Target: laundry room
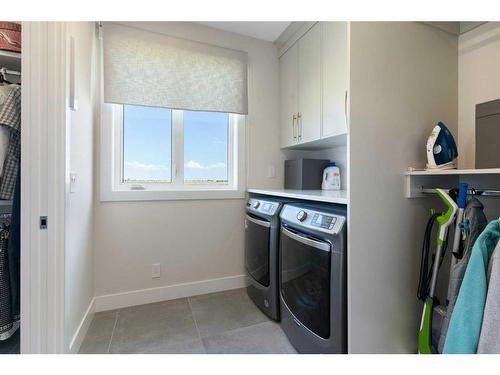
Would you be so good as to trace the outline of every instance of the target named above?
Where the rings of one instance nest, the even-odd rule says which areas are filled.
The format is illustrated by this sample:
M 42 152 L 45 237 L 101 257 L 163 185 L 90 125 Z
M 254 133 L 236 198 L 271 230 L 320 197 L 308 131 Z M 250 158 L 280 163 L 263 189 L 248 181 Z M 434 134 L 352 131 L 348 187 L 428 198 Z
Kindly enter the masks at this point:
M 102 17 L 98 12 L 92 19 L 65 21 L 0 21 L 0 131 L 0 214 L 0 354 L 77 354 L 103 358 L 116 354 L 286 354 L 308 358 L 301 354 L 500 354 L 500 70 L 500 21 L 360 21 L 319 17 L 216 21 L 214 17 L 151 21 L 147 18 Z

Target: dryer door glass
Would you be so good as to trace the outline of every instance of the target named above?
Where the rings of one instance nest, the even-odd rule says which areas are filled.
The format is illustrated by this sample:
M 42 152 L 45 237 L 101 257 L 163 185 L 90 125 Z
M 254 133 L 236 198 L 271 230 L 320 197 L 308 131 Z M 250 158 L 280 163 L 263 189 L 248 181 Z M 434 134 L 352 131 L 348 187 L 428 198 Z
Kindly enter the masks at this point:
M 326 339 L 330 336 L 330 288 L 331 254 L 330 243 L 311 238 L 292 229 L 282 228 L 281 235 L 281 293 L 286 305 L 296 319 L 313 332 L 319 336 Z
M 270 244 L 270 223 L 262 219 L 247 215 L 245 221 L 245 262 L 247 271 L 252 278 L 262 285 L 269 286 L 270 282 L 269 260 L 270 254 L 269 248 Z

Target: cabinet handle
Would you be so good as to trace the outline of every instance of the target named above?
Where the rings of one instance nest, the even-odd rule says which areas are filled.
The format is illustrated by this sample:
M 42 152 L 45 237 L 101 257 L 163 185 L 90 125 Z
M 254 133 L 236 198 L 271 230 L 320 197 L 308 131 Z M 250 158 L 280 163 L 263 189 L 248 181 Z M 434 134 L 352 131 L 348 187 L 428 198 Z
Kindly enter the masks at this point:
M 292 129 L 293 139 L 296 139 L 297 138 L 296 134 L 296 130 L 295 123 L 297 119 L 297 117 L 295 113 L 293 114 L 292 125 Z
M 302 113 L 298 112 L 297 117 L 298 136 L 298 138 L 299 142 L 302 138 L 302 119 L 301 114 Z
M 349 129 L 348 117 L 347 108 L 348 95 L 348 91 L 346 89 L 345 94 L 345 99 L 344 108 L 345 120 L 346 128 Z

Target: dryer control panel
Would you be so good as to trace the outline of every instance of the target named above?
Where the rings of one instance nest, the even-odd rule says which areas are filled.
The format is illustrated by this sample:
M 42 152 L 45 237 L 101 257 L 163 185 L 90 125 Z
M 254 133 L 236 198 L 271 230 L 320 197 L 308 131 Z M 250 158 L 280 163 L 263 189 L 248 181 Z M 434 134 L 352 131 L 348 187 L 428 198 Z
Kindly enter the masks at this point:
M 337 217 L 325 214 L 317 213 L 315 213 L 311 221 L 311 225 L 319 228 L 332 230 L 337 220 Z
M 285 205 L 281 213 L 281 219 L 305 228 L 315 229 L 330 234 L 336 234 L 341 231 L 346 221 L 346 217 L 344 216 L 336 215 L 331 213 L 318 211 L 291 205 Z

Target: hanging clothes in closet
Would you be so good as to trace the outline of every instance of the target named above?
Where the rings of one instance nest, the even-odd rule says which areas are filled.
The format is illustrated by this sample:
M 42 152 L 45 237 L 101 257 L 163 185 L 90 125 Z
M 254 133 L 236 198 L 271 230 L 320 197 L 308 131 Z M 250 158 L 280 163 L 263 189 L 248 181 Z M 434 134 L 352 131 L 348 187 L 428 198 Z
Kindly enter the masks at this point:
M 10 85 L 8 95 L 0 109 L 0 128 L 8 131 L 8 144 L 3 163 L 2 174 L 0 182 L 0 199 L 7 200 L 13 200 L 11 215 L 2 215 L 0 222 L 0 340 L 8 339 L 19 327 L 20 315 L 20 197 L 20 166 L 21 144 L 21 87 L 16 85 Z
M 496 354 L 500 353 L 500 241 L 499 241 L 490 259 L 487 276 L 488 284 L 488 289 L 479 341 L 478 346 L 478 354 Z
M 468 202 L 464 211 L 462 231 L 462 245 L 459 250 L 459 254 L 451 254 L 454 259 L 451 265 L 450 270 L 448 289 L 446 300 L 446 314 L 441 325 L 438 344 L 438 353 L 443 353 L 444 346 L 451 317 L 453 313 L 464 277 L 473 247 L 478 237 L 484 230 L 488 223 L 487 217 L 484 213 L 484 205 L 477 198 L 473 197 Z
M 8 339 L 17 329 L 19 325 L 17 320 L 14 318 L 13 314 L 10 275 L 8 251 L 8 243 L 10 226 L 8 220 L 10 219 L 4 214 L 0 219 L 2 222 L 0 225 L 0 340 Z
M 10 85 L 13 86 L 3 106 L 0 111 L 0 125 L 9 129 L 9 141 L 7 151 L 3 165 L 3 171 L 0 186 L 0 199 L 9 200 L 13 199 L 18 174 L 20 166 L 21 144 L 21 88 L 17 85 Z
M 494 220 L 488 224 L 485 229 L 479 236 L 474 244 L 457 300 L 449 325 L 443 352 L 447 354 L 500 353 L 500 330 L 497 325 L 500 321 L 500 270 L 500 266 L 496 249 L 499 245 L 500 235 L 500 220 Z
M 10 129 L 6 126 L 0 126 L 0 179 L 3 174 L 3 166 L 8 150 L 10 135 Z M 3 108 L 8 97 L 11 92 L 17 85 L 7 84 L 4 83 L 3 86 L 0 82 L 0 108 Z

